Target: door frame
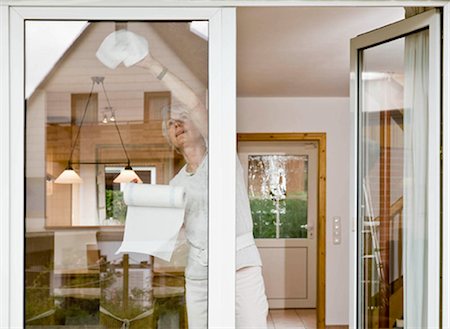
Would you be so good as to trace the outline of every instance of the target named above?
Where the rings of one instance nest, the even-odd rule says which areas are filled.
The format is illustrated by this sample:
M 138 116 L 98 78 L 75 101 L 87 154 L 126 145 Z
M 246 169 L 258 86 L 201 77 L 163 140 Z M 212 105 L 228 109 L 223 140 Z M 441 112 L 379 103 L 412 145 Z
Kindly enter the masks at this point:
M 312 141 L 318 143 L 318 180 L 317 225 L 317 301 L 316 314 L 317 323 L 317 327 L 321 329 L 325 328 L 326 294 L 326 133 L 317 133 L 237 133 L 237 142 L 260 141 Z

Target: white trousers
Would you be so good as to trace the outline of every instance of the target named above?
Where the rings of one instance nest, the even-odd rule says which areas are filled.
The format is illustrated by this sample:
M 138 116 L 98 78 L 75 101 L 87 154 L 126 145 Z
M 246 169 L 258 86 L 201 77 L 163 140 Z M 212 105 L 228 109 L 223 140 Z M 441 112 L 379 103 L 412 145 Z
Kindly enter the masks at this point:
M 261 267 L 256 266 L 239 269 L 236 273 L 236 328 L 243 329 L 267 329 L 267 324 L 268 305 L 264 285 Z M 207 329 L 207 280 L 193 280 L 186 278 L 186 298 L 188 321 L 188 325 L 189 329 Z
M 208 283 L 207 279 L 201 280 L 193 280 L 186 278 L 186 300 L 188 323 L 188 329 L 207 329 L 207 293 Z
M 268 305 L 262 273 L 262 269 L 260 266 L 244 267 L 236 272 L 236 328 L 245 329 L 266 329 L 267 325 Z

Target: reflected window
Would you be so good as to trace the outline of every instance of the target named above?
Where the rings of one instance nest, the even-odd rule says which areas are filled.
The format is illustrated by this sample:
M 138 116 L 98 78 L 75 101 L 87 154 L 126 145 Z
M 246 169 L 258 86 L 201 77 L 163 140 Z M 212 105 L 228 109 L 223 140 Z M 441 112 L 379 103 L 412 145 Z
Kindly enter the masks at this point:
M 105 172 L 104 176 L 105 184 L 104 186 L 105 190 L 105 216 L 103 224 L 106 225 L 118 225 L 125 223 L 127 206 L 126 205 L 123 198 L 123 193 L 124 183 L 115 183 L 114 181 L 123 169 L 122 167 L 105 167 Z M 134 170 L 140 178 L 144 184 L 155 184 L 156 180 L 156 167 L 133 167 Z
M 161 109 L 165 107 L 170 107 L 171 101 L 171 97 L 170 92 L 167 92 L 146 92 L 144 96 L 144 122 L 148 122 L 151 120 L 155 121 L 158 120 L 162 120 Z

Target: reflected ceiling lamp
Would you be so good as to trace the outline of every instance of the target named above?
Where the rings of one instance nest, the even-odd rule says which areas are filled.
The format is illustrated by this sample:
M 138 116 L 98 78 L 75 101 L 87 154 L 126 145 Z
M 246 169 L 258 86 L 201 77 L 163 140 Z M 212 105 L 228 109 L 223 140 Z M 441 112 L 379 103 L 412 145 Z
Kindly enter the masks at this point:
M 115 114 L 114 110 L 110 107 L 105 107 L 105 111 L 103 112 L 103 116 L 102 123 L 107 124 L 107 123 L 116 121 Z M 107 113 L 110 113 L 109 119 Z
M 108 104 L 108 108 L 112 109 L 109 98 L 108 97 L 103 82 L 105 78 L 96 76 L 91 78 L 92 82 L 91 88 L 85 107 L 77 134 L 71 148 L 68 164 L 64 171 L 58 176 L 54 182 L 58 184 L 77 184 L 82 183 L 82 179 L 71 166 L 75 163 L 72 160 L 73 153 L 79 138 L 80 134 L 93 92 L 95 85 L 97 84 L 101 85 L 106 100 Z M 116 120 L 114 116 L 114 112 L 112 112 L 113 120 L 111 120 L 114 124 L 121 143 L 121 145 L 127 159 L 127 165 L 113 181 L 115 183 L 128 183 L 132 181 L 142 183 L 142 181 L 139 176 L 135 173 L 130 164 L 130 159 L 126 149 Z M 75 162 L 78 164 L 98 164 L 99 162 L 91 163 L 93 162 Z

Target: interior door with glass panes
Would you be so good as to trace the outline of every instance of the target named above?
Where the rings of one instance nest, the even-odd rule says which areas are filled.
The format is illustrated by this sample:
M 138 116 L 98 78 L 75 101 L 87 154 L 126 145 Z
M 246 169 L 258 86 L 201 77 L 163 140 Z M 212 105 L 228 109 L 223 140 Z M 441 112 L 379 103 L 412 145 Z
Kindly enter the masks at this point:
M 240 141 L 238 148 L 238 155 L 244 170 L 244 177 L 247 184 L 254 226 L 253 232 L 263 263 L 263 275 L 270 308 L 316 308 L 317 237 L 318 151 L 317 142 L 282 141 Z
M 357 167 L 355 171 L 357 193 L 356 256 L 357 269 L 356 278 L 356 299 L 357 311 L 355 328 L 439 328 L 440 216 L 440 113 L 441 109 L 440 74 L 441 39 L 440 34 L 440 12 L 434 9 L 423 12 L 423 8 L 406 8 L 407 19 L 352 39 L 352 98 L 357 127 Z

